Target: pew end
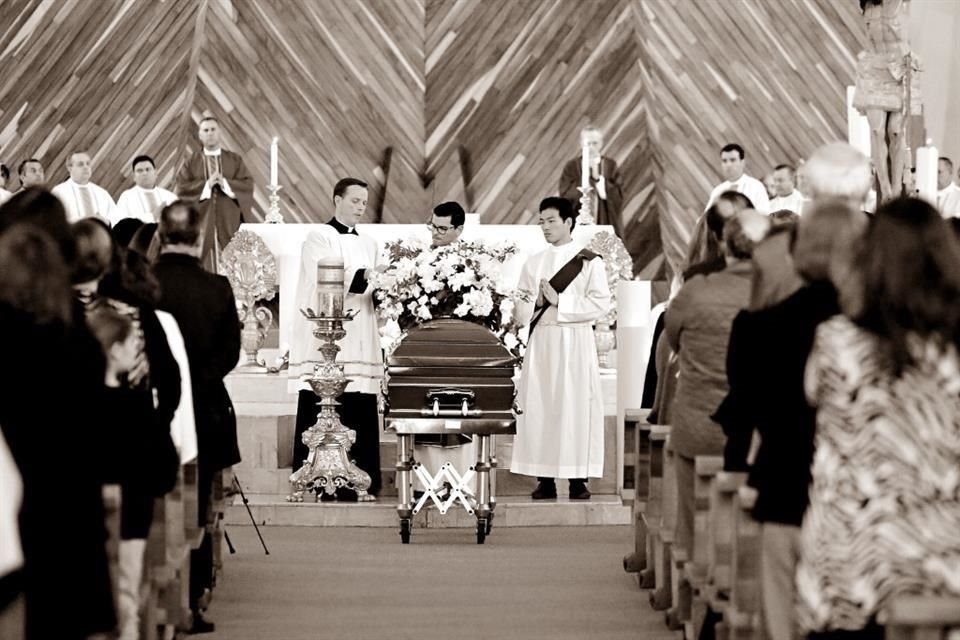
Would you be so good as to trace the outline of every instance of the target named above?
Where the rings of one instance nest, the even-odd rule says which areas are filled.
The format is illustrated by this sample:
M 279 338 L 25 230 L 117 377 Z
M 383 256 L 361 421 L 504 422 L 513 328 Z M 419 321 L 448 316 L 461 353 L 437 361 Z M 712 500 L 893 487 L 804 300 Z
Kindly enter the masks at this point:
M 893 599 L 884 609 L 879 617 L 879 622 L 885 626 L 885 639 L 890 640 L 955 640 L 960 637 L 960 598 L 951 597 L 900 596 Z

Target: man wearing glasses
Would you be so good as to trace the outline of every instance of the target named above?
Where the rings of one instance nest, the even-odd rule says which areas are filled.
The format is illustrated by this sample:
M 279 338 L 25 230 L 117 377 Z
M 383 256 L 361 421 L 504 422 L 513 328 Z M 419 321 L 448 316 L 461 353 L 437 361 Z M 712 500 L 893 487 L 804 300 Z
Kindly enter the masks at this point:
M 450 462 L 458 472 L 463 473 L 470 467 L 474 460 L 472 446 L 462 446 L 472 444 L 472 437 L 460 434 L 423 434 L 414 436 L 415 458 L 432 473 L 436 473 L 444 463 Z M 459 241 L 465 221 L 465 211 L 458 202 L 443 202 L 433 209 L 431 219 L 427 226 L 431 234 L 431 250 L 452 245 Z
M 431 248 L 437 248 L 449 245 L 458 241 L 462 233 L 465 220 L 465 211 L 458 202 L 444 202 L 434 207 L 431 219 L 427 226 L 431 233 Z

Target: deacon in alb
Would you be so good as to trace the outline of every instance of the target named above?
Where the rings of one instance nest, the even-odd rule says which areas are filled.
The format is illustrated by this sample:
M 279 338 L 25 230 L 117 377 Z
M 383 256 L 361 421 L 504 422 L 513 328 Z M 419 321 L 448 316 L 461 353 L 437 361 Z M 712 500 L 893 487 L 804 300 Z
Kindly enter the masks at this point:
M 177 198 L 173 192 L 157 186 L 157 179 L 155 161 L 148 155 L 139 155 L 133 160 L 132 165 L 135 186 L 123 192 L 117 200 L 116 218 L 111 221 L 115 225 L 120 219 L 131 218 L 138 219 L 146 223 L 154 223 L 158 221 L 160 212 L 165 206 L 174 202 Z
M 350 381 L 344 393 L 338 398 L 341 421 L 346 427 L 356 431 L 356 438 L 349 455 L 372 478 L 368 493 L 375 497 L 381 490 L 378 401 L 384 369 L 377 319 L 373 304 L 373 290 L 367 280 L 368 271 L 378 269 L 378 248 L 375 239 L 358 233 L 355 227 L 365 212 L 368 194 L 367 183 L 354 178 L 343 178 L 334 186 L 333 198 L 335 213 L 331 220 L 309 234 L 303 244 L 296 302 L 297 312 L 294 324 L 289 371 L 299 391 L 295 430 L 293 471 L 298 470 L 309 452 L 301 439 L 302 433 L 316 422 L 319 398 L 304 380 L 313 374 L 313 365 L 323 360 L 319 352 L 320 341 L 312 337 L 313 327 L 298 310 L 317 307 L 316 279 L 318 259 L 335 257 L 343 259 L 345 276 L 343 310 L 357 312 L 353 319 L 344 323 L 346 337 L 338 343 L 341 348 L 336 360 L 344 365 L 344 374 Z M 356 500 L 353 492 L 338 490 L 336 495 L 343 500 Z
M 534 499 L 556 498 L 555 478 L 569 478 L 569 498 L 588 500 L 587 477 L 602 477 L 604 449 L 603 434 L 604 420 L 598 360 L 593 333 L 593 322 L 608 312 L 611 300 L 603 262 L 598 256 L 577 246 L 572 239 L 575 216 L 571 203 L 566 199 L 550 197 L 540 203 L 540 227 L 550 247 L 530 257 L 521 274 L 519 289 L 532 296 L 530 302 L 519 304 L 516 311 L 521 321 L 529 320 L 530 334 L 519 391 L 519 401 L 523 411 L 518 420 L 511 467 L 513 473 L 539 477 L 539 485 L 532 495 Z
M 115 217 L 114 211 L 116 206 L 113 199 L 105 189 L 91 182 L 92 168 L 91 156 L 87 152 L 79 151 L 71 154 L 68 158 L 66 165 L 70 175 L 69 179 L 53 187 L 52 192 L 61 201 L 66 211 L 68 222 L 72 223 L 86 217 L 96 216 L 108 222 Z

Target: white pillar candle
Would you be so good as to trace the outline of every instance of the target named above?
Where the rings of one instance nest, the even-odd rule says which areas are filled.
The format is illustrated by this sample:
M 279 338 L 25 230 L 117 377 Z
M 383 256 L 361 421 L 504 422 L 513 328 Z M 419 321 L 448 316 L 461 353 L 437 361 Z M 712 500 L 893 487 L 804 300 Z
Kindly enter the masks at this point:
M 585 190 L 590 186 L 590 170 L 589 149 L 586 141 L 584 141 L 582 147 L 581 187 Z
M 847 86 L 848 133 L 848 143 L 869 158 L 871 154 L 870 128 L 869 123 L 866 117 L 853 107 L 853 98 L 855 90 L 854 86 Z
M 927 140 L 926 145 L 917 149 L 916 164 L 916 186 L 920 196 L 936 207 L 937 198 L 938 149 L 932 145 L 932 140 Z
M 270 186 L 278 186 L 278 137 L 274 136 L 272 140 L 270 151 Z

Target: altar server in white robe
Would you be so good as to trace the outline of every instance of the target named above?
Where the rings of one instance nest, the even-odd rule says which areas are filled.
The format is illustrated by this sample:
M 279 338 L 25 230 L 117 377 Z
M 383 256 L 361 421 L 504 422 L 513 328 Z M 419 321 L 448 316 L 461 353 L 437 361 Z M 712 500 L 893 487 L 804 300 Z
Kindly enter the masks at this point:
M 745 152 L 742 146 L 735 143 L 731 143 L 724 146 L 720 151 L 721 171 L 725 179 L 711 191 L 705 210 L 713 204 L 721 194 L 727 191 L 735 191 L 746 195 L 751 201 L 755 209 L 760 212 L 766 214 L 770 214 L 770 203 L 766 188 L 761 181 L 745 173 Z
M 52 193 L 59 198 L 66 211 L 68 221 L 72 223 L 86 217 L 95 216 L 100 218 L 109 223 L 116 215 L 115 211 L 116 205 L 113 199 L 105 189 L 91 182 L 92 168 L 92 162 L 89 154 L 83 151 L 72 153 L 67 160 L 67 168 L 70 175 L 69 179 L 53 187 Z
M 538 477 L 539 485 L 532 495 L 533 499 L 548 499 L 557 497 L 555 478 L 569 479 L 569 498 L 588 499 L 591 495 L 586 486 L 587 477 L 602 477 L 604 449 L 604 417 L 599 368 L 592 324 L 609 311 L 611 300 L 603 262 L 598 256 L 576 245 L 571 238 L 576 215 L 568 200 L 550 197 L 540 203 L 540 227 L 550 247 L 530 257 L 524 267 L 518 288 L 530 295 L 531 301 L 517 306 L 518 319 L 529 320 L 530 336 L 524 362 L 518 397 L 523 413 L 519 415 L 511 465 L 511 472 Z
M 944 218 L 960 217 L 960 188 L 953 181 L 953 163 L 949 157 L 940 157 L 938 163 L 938 176 L 937 209 Z
M 139 155 L 133 160 L 132 165 L 135 186 L 124 191 L 118 199 L 115 216 L 111 221 L 115 225 L 120 219 L 131 218 L 139 219 L 146 223 L 153 223 L 158 221 L 161 209 L 176 200 L 177 196 L 172 192 L 157 186 L 157 178 L 155 162 L 149 155 Z
M 319 399 L 305 382 L 313 373 L 313 367 L 323 359 L 318 350 L 321 342 L 312 336 L 313 325 L 299 313 L 299 309 L 316 308 L 317 261 L 322 258 L 338 257 L 343 259 L 345 276 L 343 309 L 355 311 L 357 316 L 343 325 L 347 335 L 338 343 L 341 348 L 336 361 L 344 364 L 344 374 L 350 381 L 339 401 L 338 411 L 343 425 L 356 431 L 356 440 L 348 455 L 371 476 L 370 496 L 377 496 L 381 486 L 379 447 L 379 416 L 377 403 L 384 371 L 378 324 L 373 304 L 372 288 L 367 281 L 368 270 L 385 270 L 386 264 L 378 264 L 378 246 L 372 237 L 358 234 L 356 226 L 365 212 L 368 194 L 367 183 L 354 178 L 343 178 L 335 185 L 333 197 L 336 212 L 329 222 L 309 234 L 303 244 L 296 302 L 297 313 L 293 328 L 290 363 L 291 382 L 299 392 L 294 442 L 293 471 L 299 470 L 308 452 L 301 439 L 303 431 L 316 422 Z M 356 500 L 354 491 L 337 490 L 338 500 Z

